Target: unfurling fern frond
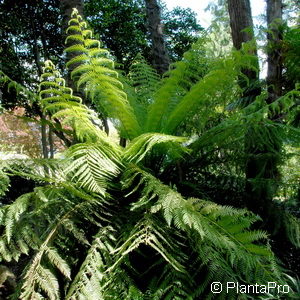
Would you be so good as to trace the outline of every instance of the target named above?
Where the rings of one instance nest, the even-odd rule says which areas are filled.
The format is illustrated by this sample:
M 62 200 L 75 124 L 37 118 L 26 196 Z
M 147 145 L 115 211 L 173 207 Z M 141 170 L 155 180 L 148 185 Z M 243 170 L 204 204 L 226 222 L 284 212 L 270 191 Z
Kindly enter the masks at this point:
M 40 99 L 40 103 L 44 111 L 50 115 L 54 119 L 59 119 L 63 125 L 72 127 L 75 140 L 84 141 L 95 141 L 104 137 L 105 135 L 99 128 L 95 127 L 93 123 L 98 119 L 95 113 L 82 104 L 81 98 L 73 95 L 73 90 L 65 86 L 65 81 L 60 74 L 51 61 L 46 61 L 43 74 L 41 76 L 42 81 L 40 85 L 40 91 L 39 95 Z
M 67 32 L 75 33 L 67 36 L 67 41 L 71 39 L 73 44 L 72 46 L 68 47 L 65 51 L 70 53 L 74 53 L 74 57 L 68 62 L 68 66 L 76 65 L 71 74 L 72 77 L 77 83 L 78 88 L 82 88 L 87 95 L 101 112 L 106 116 L 117 120 L 121 122 L 120 127 L 122 135 L 126 138 L 130 139 L 138 135 L 141 130 L 132 109 L 129 104 L 121 82 L 118 80 L 118 74 L 114 69 L 114 64 L 110 57 L 107 55 L 108 51 L 100 48 L 100 42 L 92 38 L 92 32 L 87 29 L 86 23 L 82 21 L 78 11 L 74 9 L 72 14 L 72 18 L 69 22 L 70 26 Z

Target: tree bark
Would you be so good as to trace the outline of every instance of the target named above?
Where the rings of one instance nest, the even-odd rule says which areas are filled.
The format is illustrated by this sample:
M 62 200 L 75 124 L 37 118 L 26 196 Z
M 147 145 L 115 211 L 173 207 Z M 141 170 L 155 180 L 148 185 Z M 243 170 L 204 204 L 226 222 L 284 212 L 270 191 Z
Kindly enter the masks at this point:
M 260 140 L 255 138 L 256 130 L 250 126 L 247 131 L 245 137 L 245 157 L 246 155 L 245 168 L 246 181 L 245 190 L 245 205 L 252 211 L 262 216 L 266 222 L 265 226 L 270 229 L 274 229 L 276 224 L 272 224 L 274 219 L 271 217 L 275 212 L 273 201 L 273 197 L 276 190 L 276 182 L 279 175 L 277 167 L 278 165 L 278 153 L 281 147 L 277 140 L 273 140 L 274 151 L 270 151 L 269 146 L 262 144 L 257 148 L 253 141 Z M 278 47 L 281 38 L 278 26 L 273 25 L 275 20 L 281 20 L 281 0 L 267 0 L 267 15 L 269 32 L 268 35 L 268 73 L 267 79 L 268 87 L 268 97 L 267 102 L 270 103 L 277 99 L 281 94 L 281 74 L 282 70 L 280 61 L 281 57 Z M 236 48 L 240 49 L 243 43 L 249 41 L 253 38 L 253 27 L 249 0 L 228 0 L 228 6 L 233 43 Z M 258 76 L 253 71 L 247 70 L 242 71 L 249 78 L 250 84 L 250 88 L 245 88 L 245 82 L 239 81 L 240 86 L 244 89 L 243 97 L 251 98 L 250 104 L 260 93 L 260 88 L 252 89 L 251 84 L 258 80 Z M 247 28 L 246 32 L 242 31 Z M 256 48 L 254 54 L 256 53 Z
M 107 118 L 103 116 L 100 116 L 101 119 L 103 124 L 104 130 L 107 135 L 109 135 L 109 127 Z
M 268 93 L 268 97 L 267 102 L 270 103 L 274 102 L 276 99 L 282 95 L 282 58 L 280 46 L 281 45 L 282 35 L 280 28 L 282 21 L 282 0 L 267 0 L 267 15 L 268 31 L 267 35 L 268 43 L 267 50 L 268 48 L 268 56 L 267 60 L 268 64 L 267 77 Z
M 163 32 L 163 24 L 161 23 L 160 10 L 157 0 L 145 0 L 146 10 L 148 21 L 148 25 L 150 36 L 152 43 L 153 66 L 157 71 L 161 75 L 167 71 L 169 67 L 169 63 L 170 63 L 168 54 L 166 49 Z
M 47 139 L 47 133 L 46 124 L 42 121 L 44 121 L 44 118 L 41 114 L 41 136 L 42 146 L 43 158 L 48 158 L 48 154 Z
M 119 144 L 121 146 L 125 148 L 126 146 L 126 138 L 120 137 Z
M 54 158 L 54 144 L 52 132 L 52 128 L 49 126 L 48 136 L 49 146 L 49 150 L 50 158 Z
M 281 49 L 282 33 L 280 27 L 282 23 L 282 0 L 267 0 L 267 17 L 268 29 L 267 38 L 268 42 L 267 49 L 268 58 L 267 56 L 268 67 L 266 80 L 268 88 L 268 96 L 266 100 L 269 104 L 277 100 L 282 94 L 282 56 Z M 265 152 L 267 155 L 264 163 L 265 165 L 264 171 L 262 176 L 266 183 L 266 191 L 265 200 L 262 206 L 264 214 L 267 218 L 266 224 L 266 228 L 270 229 L 274 232 L 278 230 L 281 226 L 278 215 L 277 216 L 279 208 L 273 203 L 273 198 L 278 188 L 278 182 L 280 178 L 280 173 L 278 168 L 280 161 L 280 153 L 282 146 L 281 140 L 273 139 L 273 151 L 271 152 L 267 150 Z M 274 122 L 281 122 L 282 117 L 280 112 L 270 117 Z
M 36 28 L 34 21 L 34 19 L 31 19 L 31 23 L 32 29 L 34 33 L 33 48 L 34 58 L 38 73 L 39 77 L 42 75 L 42 70 L 40 56 L 37 39 L 38 38 Z M 41 111 L 39 113 L 41 124 L 41 138 L 42 150 L 43 158 L 48 158 L 48 152 L 47 133 L 47 127 L 44 121 L 45 117 Z
M 246 175 L 245 188 L 244 201 L 247 208 L 257 213 L 261 212 L 261 202 L 264 190 L 262 189 L 258 191 L 257 186 L 257 179 L 261 171 L 261 163 L 259 159 L 260 153 L 252 143 L 255 132 L 250 126 L 246 131 L 244 140 L 245 154 L 245 177 Z M 242 49 L 242 44 L 253 39 L 253 25 L 250 2 L 249 0 L 227 0 L 230 19 L 230 23 L 232 39 L 234 47 L 238 50 Z M 242 96 L 246 103 L 243 105 L 246 106 L 255 100 L 256 97 L 261 93 L 261 89 L 259 85 L 257 86 L 256 82 L 258 82 L 258 73 L 250 69 L 243 69 L 242 73 L 247 76 L 249 82 L 242 75 L 239 79 L 239 85 L 243 90 L 243 94 Z M 256 49 L 251 54 L 256 54 Z M 257 68 L 258 66 L 258 58 L 257 60 Z
M 231 34 L 234 47 L 238 50 L 242 49 L 242 44 L 250 41 L 254 39 L 253 24 L 252 15 L 251 11 L 250 0 L 227 0 L 230 19 Z M 243 69 L 242 71 L 250 80 L 255 81 L 258 79 L 258 73 L 253 70 L 249 69 Z M 242 96 L 247 97 L 253 95 L 255 97 L 260 93 L 260 89 L 256 91 L 250 91 L 250 95 L 245 94 Z M 240 79 L 240 86 L 244 89 L 249 83 L 241 78 Z M 250 51 L 250 55 L 251 54 L 257 55 L 257 51 L 256 46 Z M 256 64 L 257 69 L 259 68 L 258 58 Z M 251 81 L 250 84 L 251 87 Z
M 232 35 L 233 44 L 236 49 L 240 49 L 243 43 L 249 41 L 253 39 L 253 24 L 251 12 L 250 1 L 248 0 L 228 0 L 228 10 L 230 18 L 231 35 Z

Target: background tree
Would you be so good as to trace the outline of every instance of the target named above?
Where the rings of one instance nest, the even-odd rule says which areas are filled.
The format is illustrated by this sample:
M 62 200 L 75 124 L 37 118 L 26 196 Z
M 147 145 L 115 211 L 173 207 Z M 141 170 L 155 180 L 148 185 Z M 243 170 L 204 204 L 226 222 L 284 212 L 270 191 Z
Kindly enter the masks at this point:
M 268 43 L 267 47 L 268 51 L 268 60 L 267 58 L 268 66 L 267 78 L 268 92 L 268 102 L 270 103 L 274 101 L 282 95 L 282 67 L 282 50 L 280 49 L 282 44 L 282 8 L 283 4 L 281 0 L 267 0 L 267 14 L 268 34 L 267 32 Z
M 157 0 L 145 0 L 145 3 L 147 15 L 147 22 L 151 40 L 152 44 L 151 48 L 152 50 L 153 60 L 152 64 L 159 74 L 163 74 L 168 70 L 170 62 L 169 60 L 169 56 L 167 52 L 165 44 L 164 31 L 163 25 L 161 19 L 160 7 Z
M 132 0 L 120 1 L 115 0 L 103 1 L 88 0 L 85 4 L 85 13 L 90 24 L 93 29 L 107 48 L 111 49 L 111 53 L 115 56 L 117 61 L 122 69 L 128 71 L 129 66 L 137 54 L 140 53 L 144 54 L 149 53 L 150 47 L 147 39 L 146 16 L 143 1 Z
M 138 53 L 142 54 L 148 62 L 153 63 L 153 57 L 150 50 L 151 41 L 147 26 L 147 17 L 145 7 L 145 2 L 141 0 L 134 0 L 118 1 L 120 0 L 99 1 L 89 0 L 85 2 L 85 14 L 89 23 L 106 47 L 110 49 L 112 54 L 116 57 L 117 62 L 120 64 L 120 68 L 128 72 L 131 63 Z M 175 9 L 169 12 L 166 7 L 162 5 L 162 21 L 164 26 L 164 30 L 166 45 L 171 61 L 175 59 L 180 59 L 187 48 L 196 38 L 202 29 L 197 21 L 194 13 L 187 9 Z
M 250 0 L 235 1 L 237 0 L 228 0 L 228 10 L 230 18 L 230 23 L 232 36 L 233 44 L 236 49 L 241 49 L 242 44 L 253 39 L 253 24 L 250 4 Z
M 168 11 L 163 8 L 162 15 L 164 33 L 166 46 L 171 62 L 177 61 L 182 58 L 184 53 L 189 50 L 192 44 L 196 42 L 204 29 L 198 24 L 195 11 L 194 13 L 190 8 L 185 9 L 180 7 L 175 7 L 172 11 Z

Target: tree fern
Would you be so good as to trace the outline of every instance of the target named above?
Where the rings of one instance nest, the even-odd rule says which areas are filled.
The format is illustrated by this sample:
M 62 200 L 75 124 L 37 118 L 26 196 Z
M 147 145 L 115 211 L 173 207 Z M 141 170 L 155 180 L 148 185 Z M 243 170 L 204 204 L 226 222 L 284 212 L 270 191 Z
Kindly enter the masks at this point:
M 265 284 L 269 282 L 286 283 L 269 245 L 267 232 L 251 228 L 260 218 L 245 209 L 238 209 L 228 205 L 222 206 L 204 197 L 186 197 L 180 191 L 180 180 L 169 180 L 163 176 L 175 165 L 185 159 L 188 163 L 183 166 L 193 170 L 193 156 L 204 155 L 211 165 L 209 154 L 213 152 L 220 160 L 225 153 L 229 155 L 229 163 L 242 155 L 232 148 L 242 145 L 246 130 L 251 125 L 258 133 L 254 136 L 263 139 L 271 150 L 277 133 L 288 143 L 297 143 L 298 128 L 273 123 L 268 117 L 278 111 L 285 111 L 287 124 L 294 122 L 290 113 L 295 107 L 299 91 L 295 90 L 267 106 L 263 95 L 242 110 L 236 106 L 228 109 L 228 105 L 238 93 L 237 80 L 242 66 L 250 64 L 251 58 L 239 52 L 206 65 L 200 41 L 167 76 L 158 88 L 149 81 L 157 83 L 157 76 L 148 68 L 145 73 L 153 75 L 149 80 L 139 76 L 142 70 L 132 71 L 131 84 L 137 88 L 128 100 L 109 55 L 92 36 L 75 9 L 68 30 L 68 40 L 74 44 L 65 50 L 75 55 L 67 64 L 74 67 L 72 77 L 93 102 L 95 107 L 120 126 L 121 136 L 131 139 L 126 148 L 122 148 L 99 128 L 96 113 L 82 103 L 65 84 L 60 74 L 50 61 L 46 61 L 40 86 L 39 103 L 52 122 L 58 119 L 66 127 L 61 129 L 73 135 L 74 144 L 64 153 L 64 159 L 6 161 L 6 173 L 34 179 L 39 186 L 11 203 L 0 207 L 0 222 L 1 226 L 0 249 L 1 260 L 27 262 L 13 297 L 26 299 L 211 299 L 210 284 L 214 281 Z M 200 113 L 198 136 L 191 136 L 194 132 L 181 130 L 187 120 L 193 118 Z M 138 111 L 131 103 L 144 103 L 145 120 L 133 115 Z M 246 298 L 250 295 L 237 295 L 233 292 L 228 296 L 231 300 L 238 296 Z M 292 236 L 299 233 L 297 227 L 287 232 Z M 224 291 L 219 295 L 220 299 L 228 297 Z M 182 131 L 189 137 L 177 136 Z M 221 109 L 223 118 L 217 119 Z M 29 261 L 23 259 L 27 254 Z
M 69 22 L 70 26 L 67 32 L 75 33 L 68 36 L 67 41 L 71 38 L 74 44 L 66 49 L 67 52 L 74 53 L 81 53 L 68 62 L 69 66 L 76 63 L 78 66 L 72 71 L 71 75 L 77 82 L 78 88 L 83 88 L 87 95 L 105 115 L 121 121 L 121 131 L 125 138 L 130 138 L 134 137 L 140 133 L 140 128 L 135 116 L 128 102 L 127 97 L 122 89 L 123 87 L 121 83 L 118 79 L 118 74 L 113 68 L 113 61 L 106 55 L 103 55 L 109 51 L 100 48 L 100 42 L 92 39 L 92 32 L 86 28 L 86 23 L 82 21 L 76 9 L 72 14 L 72 18 Z

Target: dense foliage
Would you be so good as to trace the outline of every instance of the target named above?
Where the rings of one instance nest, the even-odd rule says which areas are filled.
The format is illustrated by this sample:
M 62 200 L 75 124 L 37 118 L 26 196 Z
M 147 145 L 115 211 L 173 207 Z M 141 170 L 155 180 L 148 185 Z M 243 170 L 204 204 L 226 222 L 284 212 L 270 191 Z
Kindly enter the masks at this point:
M 269 152 L 274 153 L 285 162 L 285 149 L 289 149 L 289 156 L 294 158 L 299 146 L 300 132 L 295 123 L 298 114 L 299 88 L 298 84 L 270 105 L 265 91 L 249 105 L 239 105 L 243 91 L 238 84 L 243 68 L 253 68 L 255 58 L 246 51 L 247 45 L 240 51 L 233 51 L 223 58 L 216 58 L 205 51 L 206 39 L 201 39 L 186 52 L 182 60 L 174 64 L 162 80 L 139 54 L 125 77 L 117 72 L 110 54 L 93 35 L 75 9 L 69 25 L 67 40 L 74 42 L 65 50 L 73 55 L 66 65 L 72 69 L 72 78 L 93 104 L 96 112 L 83 104 L 81 99 L 67 86 L 60 72 L 50 60 L 45 61 L 38 94 L 33 94 L 1 73 L 1 80 L 30 100 L 27 105 L 37 105 L 54 125 L 59 119 L 61 127 L 56 129 L 64 133 L 72 143 L 62 157 L 51 160 L 6 160 L 1 162 L 0 177 L 4 179 L 0 186 L 0 197 L 8 188 L 8 175 L 16 175 L 35 181 L 35 189 L 0 207 L 0 257 L 3 262 L 17 261 L 19 265 L 16 272 L 18 286 L 13 287 L 13 299 L 212 299 L 210 286 L 213 281 L 249 284 L 273 282 L 291 285 L 290 299 L 297 299 L 297 281 L 288 275 L 274 254 L 267 231 L 257 228 L 264 220 L 244 208 L 241 192 L 245 186 L 244 164 L 249 158 L 244 150 L 245 140 L 259 150 L 267 145 Z M 287 210 L 277 210 L 283 224 L 280 233 L 296 247 L 300 247 L 298 219 Z M 106 115 L 118 130 L 120 136 L 128 142 L 123 148 L 103 132 L 96 111 Z M 221 299 L 249 299 L 251 295 L 239 294 L 233 289 L 228 296 L 225 291 L 217 295 Z M 288 70 L 294 71 L 292 37 L 286 61 Z M 280 112 L 284 117 L 280 123 L 271 118 Z M 266 160 L 258 154 L 262 170 Z M 278 151 L 275 144 L 279 140 L 283 147 Z M 261 187 L 263 182 L 256 180 L 257 187 Z M 7 279 L 15 276 L 7 272 Z M 271 298 L 278 297 L 275 291 Z
M 140 53 L 145 57 L 148 62 L 152 61 L 150 46 L 150 39 L 147 26 L 147 18 L 143 0 L 131 0 L 121 1 L 117 0 L 103 1 L 88 0 L 85 4 L 85 13 L 89 22 L 93 29 L 94 33 L 98 35 L 106 47 L 108 47 L 123 70 L 128 71 L 129 66 L 136 55 Z M 164 33 L 167 39 L 167 49 L 172 62 L 181 59 L 184 52 L 188 50 L 192 43 L 196 41 L 203 29 L 197 22 L 196 15 L 191 9 L 176 8 L 169 11 L 164 5 L 162 11 L 162 16 L 164 27 Z

